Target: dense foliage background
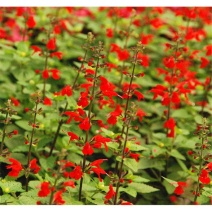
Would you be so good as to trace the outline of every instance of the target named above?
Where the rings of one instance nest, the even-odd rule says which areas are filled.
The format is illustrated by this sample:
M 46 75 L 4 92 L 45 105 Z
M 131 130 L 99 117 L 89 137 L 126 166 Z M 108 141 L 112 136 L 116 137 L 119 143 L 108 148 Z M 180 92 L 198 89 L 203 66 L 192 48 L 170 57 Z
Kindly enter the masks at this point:
M 211 176 L 212 167 L 211 134 L 211 107 L 212 103 L 211 80 L 211 59 L 212 51 L 211 8 L 158 7 L 152 8 L 148 7 L 92 8 L 81 7 L 35 8 L 0 8 L 0 139 L 1 143 L 0 162 L 0 204 L 69 204 L 113 204 L 157 205 L 180 204 L 211 204 L 212 199 Z

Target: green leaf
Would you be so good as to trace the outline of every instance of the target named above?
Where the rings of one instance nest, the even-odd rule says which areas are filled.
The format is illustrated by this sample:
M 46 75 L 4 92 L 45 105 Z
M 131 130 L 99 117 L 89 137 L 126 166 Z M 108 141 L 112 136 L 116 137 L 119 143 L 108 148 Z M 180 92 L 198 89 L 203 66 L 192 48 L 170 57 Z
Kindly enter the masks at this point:
M 178 185 L 177 182 L 170 179 L 166 178 L 162 176 L 162 178 L 164 178 L 167 182 L 175 187 L 179 186 Z
M 171 152 L 169 152 L 170 155 L 174 157 L 182 160 L 186 160 L 186 159 L 178 150 L 174 149 L 172 149 Z
M 159 189 L 153 187 L 142 183 L 130 183 L 128 186 L 132 188 L 139 193 L 150 193 L 158 191 Z
M 212 195 L 212 188 L 206 187 L 204 187 L 203 190 L 202 195 L 209 197 L 211 197 Z
M 39 161 L 43 169 L 44 168 L 47 172 L 48 170 L 49 169 L 53 169 L 53 168 L 55 165 L 56 157 L 52 156 L 50 156 L 50 157 L 46 159 L 44 158 L 40 158 L 40 160 Z
M 19 203 L 22 205 L 36 205 L 37 200 L 33 197 L 24 196 L 20 196 L 19 199 Z
M 125 158 L 124 161 L 124 165 L 131 169 L 133 172 L 137 172 L 138 170 L 138 162 L 134 159 L 129 158 Z M 119 156 L 120 157 L 116 157 L 116 160 L 120 162 L 121 162 L 121 157 Z
M 95 205 L 104 205 L 104 200 L 102 199 L 98 199 L 100 198 L 96 199 L 88 197 L 86 197 L 86 200 L 90 201 L 89 202 L 94 204 Z
M 135 198 L 137 196 L 137 192 L 134 188 L 128 187 L 126 188 L 120 187 L 119 191 L 125 192 L 126 193 Z
M 30 126 L 29 125 L 28 121 L 24 120 L 19 120 L 15 122 L 16 124 L 17 125 L 23 129 L 28 131 L 32 131 L 32 127 Z
M 132 151 L 136 151 L 147 150 L 147 148 L 137 144 L 130 143 L 130 141 L 127 142 L 127 147 Z
M 132 177 L 133 182 L 138 182 L 139 183 L 144 182 L 148 182 L 151 180 L 138 176 L 133 176 L 133 179 Z
M 143 158 L 139 161 L 138 167 L 139 165 L 139 169 L 143 169 L 154 168 L 160 171 L 162 171 L 163 170 L 165 165 L 165 161 L 164 160 L 160 160 L 157 158 L 153 159 L 155 158 L 151 159 Z
M 19 182 L 11 181 L 8 181 L 4 182 L 0 182 L 0 186 L 4 192 L 8 193 L 19 192 L 23 192 L 24 190 L 22 188 L 22 184 Z
M 11 151 L 14 152 L 28 152 L 29 150 L 29 146 L 25 145 L 21 145 L 16 147 Z
M 178 163 L 182 169 L 183 171 L 187 172 L 188 170 L 188 169 L 184 163 L 185 162 L 183 162 L 179 159 L 176 158 L 176 159 Z
M 184 109 L 177 109 L 179 110 L 174 110 L 172 113 L 172 117 L 175 118 L 184 118 L 182 119 L 192 118 L 190 117 L 192 116 L 187 113 L 189 112 Z
M 4 205 L 9 204 L 15 204 L 17 200 L 15 198 L 8 194 L 3 194 L 5 195 L 1 195 L 0 198 L 0 204 Z
M 108 147 L 114 150 L 118 150 L 118 145 L 119 147 L 118 143 L 112 142 L 108 142 L 107 145 Z
M 29 187 L 36 189 L 41 183 L 39 180 L 34 180 L 33 182 L 33 180 L 29 182 Z

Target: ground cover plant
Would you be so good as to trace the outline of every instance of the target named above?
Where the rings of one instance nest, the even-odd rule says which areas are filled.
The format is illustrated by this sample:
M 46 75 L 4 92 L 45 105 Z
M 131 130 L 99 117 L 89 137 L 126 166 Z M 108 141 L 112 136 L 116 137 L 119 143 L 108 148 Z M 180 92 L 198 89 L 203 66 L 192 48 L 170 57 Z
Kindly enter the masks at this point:
M 180 7 L 119 7 L 64 7 L 53 8 L 6 7 L 0 9 L 0 186 L 0 205 L 7 205 L 195 205 L 207 205 L 212 203 L 212 192 L 211 107 L 212 103 L 211 80 L 211 58 L 212 52 L 211 7 L 194 7 L 190 8 Z

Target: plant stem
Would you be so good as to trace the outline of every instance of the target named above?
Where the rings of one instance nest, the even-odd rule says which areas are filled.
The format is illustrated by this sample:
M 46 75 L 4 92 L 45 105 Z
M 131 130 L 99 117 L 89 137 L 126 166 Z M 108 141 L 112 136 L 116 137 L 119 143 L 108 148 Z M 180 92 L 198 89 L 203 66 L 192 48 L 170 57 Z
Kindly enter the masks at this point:
M 98 56 L 95 72 L 94 80 L 92 88 L 91 97 L 90 103 L 89 105 L 88 118 L 90 122 L 91 120 L 91 115 L 93 102 L 95 98 L 95 90 L 97 78 L 97 74 L 99 66 L 99 60 L 100 60 L 99 56 Z M 79 201 L 81 201 L 82 195 L 83 180 L 83 176 L 80 180 L 79 197 Z M 86 155 L 83 156 L 82 172 L 84 173 L 85 169 L 86 161 Z M 89 134 L 89 131 L 86 131 L 86 133 L 85 144 L 88 140 Z M 101 50 L 97 53 L 100 54 Z
M 124 159 L 125 150 L 127 142 L 129 129 L 132 116 L 130 119 L 127 125 L 127 129 L 126 130 L 124 144 L 122 150 L 122 155 L 121 164 L 118 172 L 118 169 L 119 163 L 117 160 L 116 165 L 116 173 L 118 173 L 118 182 L 116 188 L 116 193 L 114 201 L 114 205 L 116 205 L 118 196 L 118 193 L 120 185 L 120 180 L 122 172 L 123 167 Z M 132 73 L 128 90 L 127 100 L 125 108 L 124 117 L 124 121 L 126 121 L 127 117 L 127 115 L 129 104 L 131 89 L 134 76 L 136 63 L 137 61 L 138 52 L 137 50 L 135 54 L 135 58 L 134 60 Z M 123 137 L 126 126 L 124 122 L 121 133 L 121 138 Z M 119 148 L 120 148 L 122 143 L 120 141 Z
M 4 142 L 6 135 L 6 127 L 8 123 L 8 117 L 9 113 L 7 112 L 6 114 L 4 128 L 3 129 L 2 142 L 1 143 L 0 154 L 1 156 L 4 146 Z
M 32 148 L 33 140 L 35 131 L 36 119 L 38 106 L 39 102 L 39 98 L 37 96 L 35 107 L 34 116 L 32 125 L 32 129 L 30 141 L 28 153 L 27 165 L 27 169 L 29 170 L 30 160 Z M 28 192 L 28 178 L 29 176 L 27 172 L 26 179 L 26 192 Z
M 49 156 L 51 156 L 54 148 L 55 148 L 56 142 L 60 132 L 60 130 L 63 124 L 63 119 L 60 119 L 55 135 L 53 141 L 53 143 L 50 150 Z M 84 65 L 84 62 L 86 58 L 87 54 L 87 49 L 86 49 L 83 59 L 83 61 L 79 70 L 76 77 L 75 78 L 72 88 L 73 89 L 75 88 L 77 81 L 79 77 L 80 72 L 82 69 Z M 66 104 L 64 109 L 63 109 L 62 113 L 63 115 L 66 111 L 68 106 L 68 102 L 66 99 Z

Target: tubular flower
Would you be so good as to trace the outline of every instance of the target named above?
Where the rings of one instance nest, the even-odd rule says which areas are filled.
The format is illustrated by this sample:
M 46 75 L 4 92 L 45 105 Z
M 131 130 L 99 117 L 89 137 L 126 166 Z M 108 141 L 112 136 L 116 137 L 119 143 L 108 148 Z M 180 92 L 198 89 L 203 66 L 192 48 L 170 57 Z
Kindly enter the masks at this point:
M 12 164 L 11 165 L 7 165 L 6 168 L 8 169 L 12 169 L 8 174 L 8 176 L 14 177 L 18 177 L 19 174 L 22 169 L 23 169 L 21 163 L 15 159 L 14 158 L 10 158 L 9 160 Z
M 80 129 L 83 130 L 88 131 L 90 129 L 91 125 L 88 117 L 84 119 L 79 125 Z
M 62 205 L 66 202 L 62 199 L 62 192 L 64 191 L 59 190 L 61 191 L 57 191 L 54 195 L 53 199 L 54 203 L 56 203 L 58 205 Z
M 51 38 L 46 45 L 47 49 L 50 50 L 55 50 L 56 48 L 56 39 L 55 38 Z
M 69 175 L 70 177 L 76 179 L 74 180 L 78 180 L 82 177 L 83 173 L 81 167 L 82 166 L 76 166 L 73 171 L 69 173 Z
M 184 182 L 177 182 L 178 186 L 175 188 L 174 192 L 175 194 L 180 195 L 184 193 L 183 187 L 187 186 L 186 185 L 186 183 Z
M 37 164 L 37 159 L 34 159 L 30 161 L 29 167 L 34 174 L 37 174 L 39 172 L 40 168 Z
M 204 184 L 209 184 L 210 182 L 210 177 L 208 171 L 204 169 L 203 168 L 199 177 L 199 180 Z
M 174 129 L 176 124 L 175 123 L 174 119 L 172 118 L 171 118 L 164 123 L 164 127 L 170 129 L 170 131 L 167 135 L 167 137 L 174 137 Z
M 109 188 L 109 190 L 106 195 L 105 198 L 105 199 L 109 200 L 110 199 L 114 196 L 115 196 L 116 192 L 114 190 L 112 185 L 110 183 Z
M 84 155 L 91 155 L 95 152 L 94 151 L 92 147 L 89 142 L 86 142 L 86 143 L 83 148 L 82 151 Z
M 38 193 L 38 196 L 41 197 L 45 197 L 49 195 L 51 191 L 50 188 L 50 183 L 48 182 L 42 182 L 40 190 Z
M 72 94 L 72 89 L 70 85 L 65 86 L 63 89 L 62 87 L 61 94 L 62 96 L 66 96 L 64 95 L 71 96 Z
M 26 23 L 29 29 L 30 28 L 34 28 L 36 25 L 36 23 L 33 16 L 30 16 L 27 21 Z
M 52 103 L 51 99 L 50 99 L 46 97 L 45 97 L 43 101 L 43 104 L 49 106 L 53 105 L 52 104 Z

